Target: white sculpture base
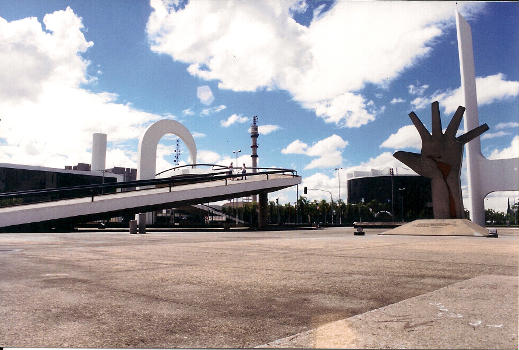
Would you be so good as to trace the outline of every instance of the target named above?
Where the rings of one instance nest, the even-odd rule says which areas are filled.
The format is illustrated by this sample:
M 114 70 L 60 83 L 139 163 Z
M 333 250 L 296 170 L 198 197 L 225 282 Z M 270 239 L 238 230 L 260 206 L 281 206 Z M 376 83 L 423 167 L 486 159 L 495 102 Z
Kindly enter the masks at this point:
M 381 233 L 381 235 L 406 235 L 429 236 L 473 236 L 486 237 L 489 235 L 488 230 L 466 219 L 423 219 L 419 220 L 416 220 L 391 230 Z

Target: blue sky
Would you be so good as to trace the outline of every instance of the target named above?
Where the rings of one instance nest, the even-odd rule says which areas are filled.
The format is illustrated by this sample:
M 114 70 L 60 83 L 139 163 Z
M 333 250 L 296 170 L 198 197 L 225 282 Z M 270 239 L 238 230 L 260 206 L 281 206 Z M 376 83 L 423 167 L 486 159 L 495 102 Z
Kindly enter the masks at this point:
M 458 105 L 462 105 L 454 12 L 455 4 L 448 2 L 406 2 L 259 1 L 170 1 L 0 1 L 0 162 L 61 167 L 79 162 L 90 162 L 91 135 L 95 132 L 107 132 L 109 143 L 107 166 L 136 167 L 138 139 L 148 125 L 161 118 L 173 118 L 184 124 L 195 136 L 199 162 L 228 164 L 233 158 L 232 150 L 242 149 L 240 162 L 250 163 L 250 140 L 248 129 L 253 115 L 258 115 L 261 128 L 259 155 L 260 165 L 295 168 L 304 178 L 305 185 L 338 193 L 337 174 L 334 169 L 340 167 L 343 189 L 346 173 L 354 169 L 404 167 L 390 155 L 396 150 L 419 151 L 420 143 L 408 117 L 409 111 L 415 111 L 428 127 L 430 123 L 430 103 L 439 99 L 445 125 Z M 477 80 L 480 122 L 489 124 L 490 129 L 482 140 L 482 151 L 486 156 L 504 158 L 519 157 L 519 22 L 519 5 L 515 2 L 505 3 L 459 3 L 459 9 L 472 27 Z M 157 170 L 167 169 L 173 161 L 175 137 L 164 137 L 159 148 Z M 518 198 L 518 193 L 505 193 L 489 199 L 487 205 L 502 209 L 507 197 Z M 274 195 L 284 201 L 295 201 L 293 190 Z M 310 198 L 320 198 L 323 194 L 315 191 Z

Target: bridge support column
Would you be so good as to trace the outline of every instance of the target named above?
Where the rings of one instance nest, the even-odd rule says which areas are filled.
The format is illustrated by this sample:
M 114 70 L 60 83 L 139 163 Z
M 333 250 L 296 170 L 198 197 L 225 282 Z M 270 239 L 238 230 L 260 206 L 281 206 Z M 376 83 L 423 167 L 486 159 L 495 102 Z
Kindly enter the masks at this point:
M 258 228 L 261 229 L 265 228 L 267 224 L 268 210 L 268 193 L 266 192 L 261 192 L 258 197 L 259 197 L 258 210 Z

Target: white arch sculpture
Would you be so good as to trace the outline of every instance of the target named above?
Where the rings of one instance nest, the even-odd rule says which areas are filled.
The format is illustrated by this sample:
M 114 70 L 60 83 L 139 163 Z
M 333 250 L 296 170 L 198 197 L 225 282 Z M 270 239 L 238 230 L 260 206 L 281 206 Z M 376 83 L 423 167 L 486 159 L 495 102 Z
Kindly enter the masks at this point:
M 168 119 L 164 119 L 156 122 L 147 128 L 147 129 L 139 141 L 138 152 L 138 160 L 137 179 L 140 180 L 151 179 L 155 178 L 156 170 L 156 160 L 157 146 L 160 139 L 167 134 L 174 134 L 180 137 L 187 147 L 189 151 L 192 163 L 195 164 L 196 162 L 197 151 L 195 142 L 193 137 L 187 128 L 180 123 L 176 121 Z

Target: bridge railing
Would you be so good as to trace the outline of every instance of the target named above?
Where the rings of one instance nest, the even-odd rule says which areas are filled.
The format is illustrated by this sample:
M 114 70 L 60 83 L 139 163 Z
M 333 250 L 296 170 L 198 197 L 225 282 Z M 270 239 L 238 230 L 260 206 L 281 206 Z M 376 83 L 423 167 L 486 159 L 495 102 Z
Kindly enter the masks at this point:
M 0 193 L 0 207 L 8 207 L 54 201 L 58 200 L 90 197 L 93 203 L 95 197 L 117 193 L 119 191 L 129 192 L 150 190 L 162 187 L 169 187 L 169 192 L 176 186 L 191 184 L 224 180 L 227 186 L 229 180 L 241 179 L 245 175 L 240 174 L 229 174 L 229 170 L 223 166 L 215 164 L 195 164 L 193 165 L 185 165 L 174 168 L 191 167 L 202 165 L 219 166 L 220 168 L 215 171 L 201 174 L 182 174 L 164 178 L 99 184 L 32 190 Z M 257 173 L 247 172 L 246 177 L 255 177 L 262 176 L 268 179 L 272 175 L 279 174 L 284 175 L 297 176 L 297 172 L 293 169 L 273 168 L 255 168 Z M 172 169 L 169 169 L 158 174 L 161 174 Z
M 208 163 L 199 163 L 195 164 L 189 164 L 176 166 L 162 171 L 156 174 L 155 177 L 171 171 L 174 171 L 186 168 L 195 169 L 199 170 L 201 166 L 211 167 L 212 173 L 224 173 L 229 171 L 229 167 L 224 165 Z M 297 171 L 293 169 L 278 168 L 270 167 L 246 167 L 247 173 L 248 175 L 263 171 L 277 170 L 297 175 Z M 241 175 L 242 167 L 233 167 L 233 173 Z

